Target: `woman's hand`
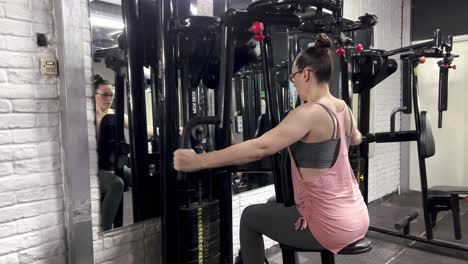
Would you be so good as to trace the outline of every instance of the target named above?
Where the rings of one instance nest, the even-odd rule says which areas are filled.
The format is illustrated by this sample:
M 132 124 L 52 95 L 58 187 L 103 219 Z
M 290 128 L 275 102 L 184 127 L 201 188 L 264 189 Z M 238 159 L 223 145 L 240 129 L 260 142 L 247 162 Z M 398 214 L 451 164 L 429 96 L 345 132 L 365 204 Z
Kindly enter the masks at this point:
M 174 152 L 173 164 L 174 162 L 174 169 L 178 171 L 186 172 L 190 172 L 197 171 L 202 169 L 202 164 L 201 155 L 199 155 L 192 149 L 179 149 Z

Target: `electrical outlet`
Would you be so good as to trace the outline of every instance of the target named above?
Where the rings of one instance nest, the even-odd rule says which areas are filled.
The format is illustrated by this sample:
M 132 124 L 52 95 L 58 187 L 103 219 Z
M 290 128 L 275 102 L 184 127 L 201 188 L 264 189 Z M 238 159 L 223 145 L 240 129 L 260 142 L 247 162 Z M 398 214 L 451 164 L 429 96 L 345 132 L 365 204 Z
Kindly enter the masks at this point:
M 47 56 L 45 57 L 41 57 L 40 62 L 40 71 L 42 75 L 58 75 L 58 63 L 57 59 L 53 56 Z

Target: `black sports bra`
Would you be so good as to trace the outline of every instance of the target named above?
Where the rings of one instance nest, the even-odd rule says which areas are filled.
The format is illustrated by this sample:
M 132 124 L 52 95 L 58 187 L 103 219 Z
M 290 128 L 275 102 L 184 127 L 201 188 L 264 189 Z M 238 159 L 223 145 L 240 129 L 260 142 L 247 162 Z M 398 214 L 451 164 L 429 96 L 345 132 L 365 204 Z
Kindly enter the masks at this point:
M 316 103 L 324 108 L 330 116 L 332 120 L 334 128 L 332 136 L 330 140 L 322 141 L 323 142 L 309 143 L 299 141 L 290 146 L 291 152 L 298 167 L 303 168 L 312 168 L 323 169 L 332 167 L 336 161 L 338 156 L 340 143 L 340 138 L 336 137 L 335 135 L 337 131 L 335 122 L 336 118 L 335 114 L 327 107 L 324 104 Z M 351 111 L 348 111 L 350 115 L 351 121 L 351 126 L 349 135 L 351 134 L 353 128 L 352 115 Z M 350 144 L 350 137 L 351 136 L 347 136 L 346 139 L 348 148 Z

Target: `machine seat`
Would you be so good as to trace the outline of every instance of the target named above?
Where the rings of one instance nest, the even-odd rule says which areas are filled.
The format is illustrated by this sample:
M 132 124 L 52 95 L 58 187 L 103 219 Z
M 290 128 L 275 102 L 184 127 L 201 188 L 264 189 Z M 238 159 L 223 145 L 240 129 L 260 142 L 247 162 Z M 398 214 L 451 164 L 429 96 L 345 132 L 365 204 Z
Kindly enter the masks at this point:
M 434 186 L 432 187 L 428 190 L 430 195 L 452 195 L 450 194 L 468 195 L 468 187 L 450 186 L 446 186 L 442 185 L 440 186 Z
M 347 255 L 361 254 L 364 253 L 368 252 L 372 249 L 371 242 L 371 241 L 366 238 L 357 241 L 349 245 L 341 250 L 338 254 Z M 311 249 L 297 248 L 285 245 L 281 245 L 281 249 L 284 250 L 288 250 L 300 252 L 317 252 L 326 251 L 328 250 L 322 249 Z

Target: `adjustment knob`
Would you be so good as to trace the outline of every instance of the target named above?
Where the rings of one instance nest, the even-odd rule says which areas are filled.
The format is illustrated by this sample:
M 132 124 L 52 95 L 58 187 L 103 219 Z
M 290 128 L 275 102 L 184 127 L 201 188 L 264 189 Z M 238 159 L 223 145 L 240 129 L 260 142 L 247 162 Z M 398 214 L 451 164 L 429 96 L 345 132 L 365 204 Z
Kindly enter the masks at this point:
M 263 34 L 264 29 L 264 25 L 262 22 L 256 21 L 252 24 L 252 25 L 250 29 L 251 32 L 254 33 L 254 39 L 257 41 L 261 41 L 265 39 L 265 37 Z
M 257 35 L 263 35 L 264 26 L 262 22 L 256 21 L 252 24 L 251 28 L 251 32 Z
M 341 55 L 339 56 L 343 56 L 345 53 L 345 49 L 343 48 L 339 48 L 336 50 L 336 54 Z
M 357 53 L 361 53 L 364 49 L 364 48 L 362 44 L 358 44 L 355 48 L 355 49 Z
M 421 56 L 420 58 L 419 56 L 419 63 L 424 64 L 426 61 L 426 57 L 425 56 Z

